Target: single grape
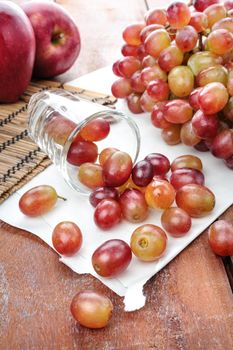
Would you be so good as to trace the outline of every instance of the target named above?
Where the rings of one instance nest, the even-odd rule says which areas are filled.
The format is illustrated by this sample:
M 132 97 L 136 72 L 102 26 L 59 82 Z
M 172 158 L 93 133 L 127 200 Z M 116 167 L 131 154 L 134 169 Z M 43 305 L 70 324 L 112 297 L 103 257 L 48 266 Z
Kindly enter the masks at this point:
M 201 52 L 197 52 L 190 56 L 187 63 L 188 66 L 192 71 L 195 76 L 204 69 L 217 65 L 221 64 L 223 60 L 222 57 L 215 54 L 209 51 L 205 51 Z
M 193 111 L 191 107 L 187 101 L 179 99 L 173 99 L 175 100 L 168 101 L 165 106 L 164 111 L 164 117 L 168 122 L 176 124 L 183 123 L 184 123 L 191 119 L 193 114 Z
M 170 169 L 170 162 L 168 158 L 164 155 L 159 153 L 149 153 L 145 158 L 145 160 L 149 162 L 152 165 L 153 169 L 153 176 L 161 175 L 162 176 L 166 175 Z
M 187 4 L 177 1 L 168 6 L 167 11 L 167 17 L 168 21 L 171 26 L 172 27 L 178 29 L 182 28 L 188 24 L 190 20 L 191 16 L 190 10 Z
M 225 29 L 216 29 L 210 33 L 207 40 L 207 44 L 210 51 L 211 52 L 218 55 L 222 55 L 229 52 L 233 49 L 233 34 L 227 30 Z
M 19 208 L 23 214 L 29 216 L 34 217 L 46 214 L 48 212 L 54 207 L 56 203 L 58 198 L 62 198 L 57 195 L 57 194 L 56 190 L 51 186 L 47 185 L 42 185 L 31 188 L 27 191 L 20 197 L 19 204 Z
M 181 141 L 180 137 L 181 125 L 179 124 L 175 124 L 171 125 L 165 129 L 163 129 L 161 135 L 163 139 L 167 144 L 171 145 L 175 145 L 180 143 Z
M 136 46 L 141 44 L 140 34 L 145 25 L 144 23 L 133 23 L 135 24 L 128 25 L 124 30 L 122 34 L 123 38 L 127 44 L 131 45 Z
M 97 226 L 104 230 L 108 230 L 113 227 L 117 225 L 121 220 L 122 214 L 121 209 L 119 203 L 115 200 L 110 198 L 106 198 L 101 200 L 97 205 L 94 212 L 94 220 Z
M 166 48 L 170 45 L 171 41 L 170 37 L 166 30 L 164 29 L 157 29 L 149 34 L 146 38 L 144 44 L 146 53 L 156 58 L 157 58 L 162 51 L 162 50 Z
M 124 98 L 130 95 L 133 91 L 132 89 L 130 80 L 125 78 L 121 78 L 117 80 L 112 84 L 111 90 L 114 97 L 115 96 L 117 98 Z
M 116 151 L 109 157 L 103 165 L 103 174 L 104 180 L 107 186 L 116 187 L 121 185 L 127 181 L 127 180 L 130 176 L 132 169 L 133 165 L 131 157 L 125 152 L 120 151 Z
M 154 8 L 156 9 L 151 9 L 146 12 L 144 18 L 147 25 L 155 24 L 159 24 L 165 26 L 167 23 L 167 19 L 166 10 L 162 9 L 160 9 Z
M 122 58 L 118 63 L 118 69 L 121 74 L 124 78 L 131 78 L 133 74 L 141 68 L 141 64 L 140 60 L 135 57 L 131 56 L 129 56 Z
M 171 170 L 172 172 L 180 168 L 189 168 L 196 169 L 201 171 L 203 167 L 201 159 L 199 157 L 191 155 L 181 155 L 183 156 L 176 157 L 171 164 Z
M 124 44 L 121 49 L 121 51 L 122 55 L 126 57 L 129 56 L 138 57 L 138 50 L 139 46 L 130 45 L 128 44 Z M 118 63 L 120 61 L 119 59 Z M 123 75 L 118 75 L 121 76 Z
M 223 29 L 227 30 L 232 33 L 233 33 L 233 18 L 229 17 L 225 17 L 227 18 L 224 18 L 217 22 L 213 25 L 212 31 L 215 31 L 217 29 Z
M 207 16 L 208 22 L 208 27 L 211 28 L 217 22 L 223 18 L 224 18 L 228 15 L 227 14 L 225 7 L 224 8 L 223 4 L 218 4 L 218 3 L 207 7 L 204 11 L 204 12 Z
M 225 129 L 216 135 L 211 145 L 211 153 L 216 157 L 220 158 L 227 159 L 233 156 L 233 130 L 229 129 Z
M 117 76 L 120 77 L 122 77 L 122 75 L 119 70 L 118 67 L 119 60 L 117 60 L 117 61 L 113 63 L 112 68 L 113 73 Z
M 112 147 L 108 147 L 106 148 L 105 148 L 100 152 L 99 157 L 99 163 L 102 167 L 106 161 L 111 155 L 117 151 L 120 151 L 117 149 Z
M 191 26 L 195 29 L 197 33 L 201 33 L 202 32 L 208 28 L 208 20 L 207 15 L 201 12 L 192 12 L 191 14 L 191 18 L 189 24 Z
M 206 187 L 198 184 L 188 184 L 183 186 L 177 191 L 176 196 L 176 202 L 177 206 L 181 208 L 187 212 L 191 217 L 199 218 L 208 215 L 213 209 L 215 205 L 215 197 L 212 191 Z
M 161 223 L 163 227 L 171 236 L 176 237 L 181 237 L 187 234 L 190 229 L 192 224 L 191 219 L 191 218 L 183 209 L 176 207 L 172 207 L 167 209 L 166 209 L 161 216 Z
M 199 100 L 198 101 L 199 95 L 199 94 L 202 88 L 200 87 L 195 89 L 190 93 L 188 101 L 191 107 L 195 110 L 196 110 L 200 109 Z
M 199 143 L 200 139 L 195 132 L 192 125 L 192 121 L 190 120 L 189 120 L 181 126 L 180 134 L 180 138 L 182 143 L 188 146 L 193 146 Z
M 203 11 L 208 7 L 212 5 L 220 2 L 220 0 L 193 0 L 192 2 L 194 7 L 196 10 L 201 12 Z
M 153 57 L 149 55 L 148 55 L 144 57 L 142 61 L 142 68 L 151 67 L 152 67 L 156 64 L 157 60 Z
M 110 126 L 109 122 L 106 119 L 99 117 L 89 122 L 81 129 L 80 134 L 83 139 L 87 141 L 98 141 L 102 140 L 107 137 L 110 131 Z
M 140 94 L 132 93 L 127 98 L 127 105 L 129 109 L 132 113 L 137 114 L 143 113 L 143 110 L 141 106 L 141 96 Z
M 160 54 L 158 58 L 158 63 L 160 67 L 163 71 L 168 72 L 173 68 L 182 64 L 184 56 L 182 51 L 175 45 L 173 45 L 164 49 Z
M 146 90 L 141 96 L 140 99 L 140 103 L 141 107 L 144 112 L 152 112 L 154 105 L 155 107 L 156 101 L 153 100 L 155 99 L 152 99 L 148 94 Z
M 118 239 L 110 239 L 98 247 L 94 252 L 92 256 L 92 263 L 93 267 L 97 274 L 103 277 L 113 277 L 118 275 L 123 272 L 127 268 L 131 261 L 132 257 L 132 253 L 130 248 L 128 244 L 122 240 Z
M 197 32 L 192 26 L 188 25 L 178 30 L 176 34 L 175 41 L 178 48 L 183 52 L 188 52 L 194 49 L 196 45 L 198 40 L 198 36 Z
M 103 187 L 99 187 L 92 192 L 89 197 L 89 201 L 92 206 L 95 207 L 104 199 L 113 199 L 117 201 L 119 196 L 118 197 L 118 192 L 115 188 Z
M 131 80 L 131 86 L 134 92 L 139 93 L 143 93 L 145 90 L 145 86 L 141 78 L 141 71 L 137 71 L 132 75 Z
M 156 209 L 165 209 L 171 206 L 174 201 L 175 197 L 175 190 L 174 188 L 168 181 L 164 180 L 154 179 L 146 188 L 145 194 L 145 198 L 147 203 L 149 207 Z
M 148 160 L 141 160 L 135 164 L 132 170 L 132 179 L 134 183 L 138 186 L 142 186 L 143 187 L 148 185 L 151 181 L 153 177 L 154 173 L 153 167 L 150 161 Z
M 157 24 L 150 24 L 143 28 L 140 34 L 140 36 L 142 43 L 144 43 L 148 35 L 152 32 L 158 29 L 160 29 L 164 28 L 163 25 Z
M 75 320 L 79 322 L 82 326 L 93 329 L 98 329 L 107 326 L 112 315 L 113 307 L 111 300 L 107 297 L 97 292 L 90 290 L 85 290 L 77 293 L 73 298 L 70 307 L 71 313 Z
M 167 244 L 167 237 L 165 232 L 159 227 L 155 225 L 149 224 L 144 224 L 133 231 L 130 242 L 130 246 L 134 255 L 139 259 L 143 261 L 154 261 L 160 258 L 165 252 Z
M 79 227 L 73 222 L 68 221 L 65 221 L 58 223 L 53 230 L 52 235 L 52 242 L 54 247 L 57 251 L 59 253 L 63 255 L 72 255 L 76 253 L 80 250 L 82 243 L 83 240 L 82 233 Z
M 206 114 L 209 115 L 214 114 L 220 111 L 224 108 L 228 101 L 228 97 L 229 97 L 227 90 L 223 84 L 218 82 L 214 82 L 208 84 L 203 87 L 199 94 L 198 100 L 200 105 L 201 110 Z
M 173 171 L 170 177 L 170 182 L 176 190 L 180 189 L 181 187 L 185 185 L 194 183 L 195 184 L 204 185 L 205 180 L 204 177 L 203 173 L 199 170 L 190 168 L 180 168 Z
M 165 81 L 167 81 L 167 76 L 166 72 L 163 71 L 158 64 L 156 64 L 152 67 L 150 67 L 144 68 L 141 72 L 141 79 L 145 87 L 150 83 L 150 81 L 157 79 L 161 79 Z
M 103 170 L 101 166 L 97 164 L 87 162 L 82 164 L 79 168 L 78 174 L 78 178 L 81 183 L 87 187 L 91 189 L 94 189 L 98 187 L 102 187 L 106 185 L 105 184 L 103 177 Z
M 159 102 L 155 104 L 152 110 L 151 117 L 151 121 L 154 126 L 158 128 L 165 129 L 171 126 L 172 124 L 167 121 L 164 117 L 164 111 L 167 101 L 162 101 L 164 102 Z
M 202 112 L 204 111 L 198 110 L 194 115 L 191 122 L 192 124 L 193 129 L 196 135 L 200 138 L 206 139 L 215 137 L 218 131 L 219 126 L 219 122 L 218 117 L 216 114 L 212 115 L 207 115 Z
M 144 194 L 140 191 L 136 189 L 127 189 L 120 195 L 119 202 L 123 216 L 127 221 L 135 223 L 143 221 L 147 218 L 148 214 L 148 208 L 147 204 L 145 200 Z
M 159 102 L 167 100 L 170 92 L 168 84 L 163 80 L 159 79 L 155 79 L 149 83 L 146 90 L 148 94 L 155 102 Z
M 172 93 L 178 97 L 184 97 L 189 96 L 192 91 L 194 87 L 194 76 L 190 68 L 186 66 L 177 66 L 172 69 L 169 73 L 168 77 L 168 81 L 169 87 Z
M 228 256 L 233 255 L 233 225 L 225 220 L 218 220 L 211 225 L 208 230 L 208 238 L 209 244 L 211 248 L 217 255 L 224 256 Z
M 71 144 L 67 154 L 67 162 L 73 165 L 79 166 L 84 163 L 89 162 L 95 162 L 98 156 L 98 149 L 95 143 L 88 141 L 84 141 L 74 140 Z
M 225 86 L 227 86 L 228 76 L 228 72 L 226 68 L 224 66 L 220 65 L 217 65 L 213 67 L 210 67 L 201 71 L 197 76 L 196 79 L 196 83 L 201 87 L 207 85 L 208 83 L 215 82 L 219 82 L 223 84 Z

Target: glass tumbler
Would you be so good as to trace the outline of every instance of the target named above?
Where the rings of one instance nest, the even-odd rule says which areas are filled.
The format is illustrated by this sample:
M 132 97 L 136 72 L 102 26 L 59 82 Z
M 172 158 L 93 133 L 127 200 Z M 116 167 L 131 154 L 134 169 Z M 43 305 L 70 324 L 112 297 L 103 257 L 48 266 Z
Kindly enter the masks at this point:
M 59 169 L 66 182 L 74 189 L 83 194 L 89 194 L 93 188 L 88 187 L 79 180 L 79 170 L 81 165 L 86 162 L 98 164 L 98 157 L 102 150 L 108 148 L 114 148 L 128 153 L 134 163 L 137 159 L 140 147 L 140 135 L 139 130 L 136 124 L 130 117 L 119 111 L 81 98 L 64 90 L 48 90 L 34 94 L 30 99 L 28 108 L 29 118 L 29 135 L 35 142 L 48 156 Z M 97 118 L 106 121 L 109 129 L 107 135 L 102 139 L 98 140 L 98 130 L 94 130 L 93 135 L 88 135 L 87 139 L 83 138 L 82 132 L 86 126 L 92 124 Z M 95 139 L 97 134 L 97 142 Z

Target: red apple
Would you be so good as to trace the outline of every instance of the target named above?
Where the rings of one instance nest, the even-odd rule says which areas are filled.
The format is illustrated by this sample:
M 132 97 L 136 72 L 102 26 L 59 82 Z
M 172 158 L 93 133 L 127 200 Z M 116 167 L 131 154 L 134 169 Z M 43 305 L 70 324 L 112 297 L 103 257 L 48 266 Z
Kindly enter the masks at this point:
M 49 78 L 65 72 L 72 66 L 79 54 L 80 50 L 80 37 L 78 28 L 71 16 L 59 5 L 53 2 L 37 1 L 29 1 L 21 6 L 29 18 L 35 33 L 36 43 L 36 57 L 33 75 L 38 78 Z
M 27 17 L 21 8 L 17 5 L 10 1 L 0 1 L 0 102 L 5 103 L 9 103 L 17 101 L 19 97 L 26 89 L 31 78 L 35 56 L 35 39 L 32 27 Z

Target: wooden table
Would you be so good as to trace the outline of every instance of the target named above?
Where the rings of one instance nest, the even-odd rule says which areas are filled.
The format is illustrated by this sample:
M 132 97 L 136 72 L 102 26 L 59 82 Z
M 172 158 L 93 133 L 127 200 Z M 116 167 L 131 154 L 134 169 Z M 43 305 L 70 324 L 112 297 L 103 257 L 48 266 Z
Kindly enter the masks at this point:
M 0 227 L 0 350 L 65 350 L 76 349 L 81 350 L 128 349 L 137 350 L 156 349 L 161 350 L 192 349 L 233 350 L 233 311 L 232 292 L 227 274 L 222 259 L 214 255 L 208 247 L 206 231 L 165 268 L 148 282 L 145 287 L 147 302 L 143 309 L 129 313 L 124 312 L 122 298 L 116 295 L 94 278 L 88 275 L 78 275 L 59 262 L 57 254 L 39 239 L 31 234 L 1 222 Z M 73 15 L 79 26 L 82 38 L 82 50 L 79 59 L 70 71 L 58 78 L 62 81 L 68 81 L 98 68 L 110 64 L 119 57 L 122 43 L 121 34 L 123 28 L 128 24 L 142 19 L 148 3 L 151 7 L 159 2 L 164 5 L 165 1 L 123 0 L 60 0 L 59 2 Z M 107 328 L 96 331 L 84 328 L 76 324 L 69 311 L 70 301 L 75 293 L 86 288 L 99 290 L 112 299 L 114 306 L 114 312 L 111 322 Z M 231 207 L 223 216 L 233 221 L 233 211 Z M 225 264 L 230 276 L 231 263 L 229 259 L 225 259 Z

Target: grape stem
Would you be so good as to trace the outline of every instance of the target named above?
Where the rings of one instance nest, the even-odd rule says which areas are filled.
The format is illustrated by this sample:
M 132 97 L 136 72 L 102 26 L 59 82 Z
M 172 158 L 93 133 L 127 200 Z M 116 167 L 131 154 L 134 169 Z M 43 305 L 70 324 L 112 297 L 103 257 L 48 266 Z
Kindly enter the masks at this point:
M 57 195 L 57 198 L 62 200 L 65 201 L 68 199 L 59 195 Z
M 203 38 L 202 33 L 200 33 L 198 34 L 199 38 L 199 43 L 198 47 L 199 45 L 199 50 L 202 51 L 203 51 L 203 45 L 202 36 Z

